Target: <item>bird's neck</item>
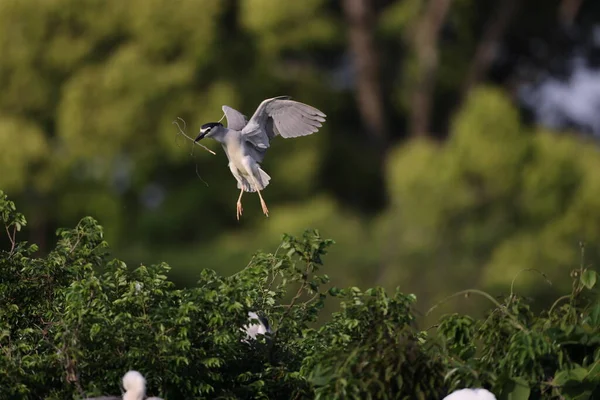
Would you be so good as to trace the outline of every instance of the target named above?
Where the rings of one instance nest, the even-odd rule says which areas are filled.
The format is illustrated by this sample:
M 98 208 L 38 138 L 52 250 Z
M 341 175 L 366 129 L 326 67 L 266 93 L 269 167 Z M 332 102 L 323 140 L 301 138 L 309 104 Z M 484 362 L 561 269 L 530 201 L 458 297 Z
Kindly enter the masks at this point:
M 225 144 L 226 142 L 226 138 L 228 130 L 227 128 L 221 127 L 215 131 L 210 137 L 216 141 L 220 143 Z

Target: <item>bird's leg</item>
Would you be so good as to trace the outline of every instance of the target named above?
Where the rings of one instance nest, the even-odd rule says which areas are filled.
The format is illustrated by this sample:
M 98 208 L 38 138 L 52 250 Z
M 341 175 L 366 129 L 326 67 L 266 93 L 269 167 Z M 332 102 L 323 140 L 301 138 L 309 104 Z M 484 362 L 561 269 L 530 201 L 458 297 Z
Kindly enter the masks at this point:
M 255 186 L 256 192 L 257 192 L 260 199 L 261 204 L 262 208 L 264 214 L 268 217 L 268 215 L 269 211 L 263 198 L 259 189 L 258 188 L 259 186 L 255 178 L 253 176 L 252 178 L 253 182 Z
M 243 210 L 241 202 L 242 196 L 244 191 L 243 187 L 240 192 L 240 194 L 237 201 L 237 211 L 236 213 L 237 217 L 238 222 L 242 214 Z
M 261 186 L 258 182 L 256 176 L 260 176 L 260 170 L 256 162 L 249 157 L 244 157 L 245 167 L 257 193 L 260 199 L 262 208 L 264 214 L 268 217 L 268 209 L 259 189 Z
M 257 192 L 261 202 L 262 209 L 264 214 L 268 217 L 269 215 L 268 216 L 269 211 L 265 202 L 262 196 L 260 191 L 257 188 Z

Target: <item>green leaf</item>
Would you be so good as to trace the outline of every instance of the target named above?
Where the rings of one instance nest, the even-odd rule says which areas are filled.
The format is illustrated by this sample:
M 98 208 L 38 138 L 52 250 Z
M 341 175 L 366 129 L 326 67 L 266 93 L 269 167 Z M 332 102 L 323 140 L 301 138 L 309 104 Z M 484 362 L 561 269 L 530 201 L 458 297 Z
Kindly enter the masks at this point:
M 582 367 L 578 367 L 571 370 L 571 376 L 574 378 L 571 378 L 579 382 L 583 381 L 588 375 L 588 370 Z
M 588 373 L 585 379 L 588 381 L 592 382 L 596 382 L 600 383 L 600 360 L 598 361 L 597 361 L 588 368 Z
M 528 382 L 521 378 L 513 378 L 505 384 L 499 397 L 500 399 L 505 400 L 528 400 L 530 395 L 530 388 Z
M 594 287 L 596 283 L 597 279 L 597 274 L 595 271 L 591 270 L 588 269 L 583 272 L 580 278 L 581 283 L 587 288 L 590 289 Z
M 589 313 L 587 318 L 586 321 L 588 323 L 594 327 L 598 327 L 600 324 L 600 301 L 599 303 L 598 301 Z
M 588 370 L 582 367 L 578 367 L 570 370 L 564 370 L 556 373 L 552 383 L 555 386 L 564 386 L 569 383 L 573 381 L 580 382 L 584 380 L 588 374 Z

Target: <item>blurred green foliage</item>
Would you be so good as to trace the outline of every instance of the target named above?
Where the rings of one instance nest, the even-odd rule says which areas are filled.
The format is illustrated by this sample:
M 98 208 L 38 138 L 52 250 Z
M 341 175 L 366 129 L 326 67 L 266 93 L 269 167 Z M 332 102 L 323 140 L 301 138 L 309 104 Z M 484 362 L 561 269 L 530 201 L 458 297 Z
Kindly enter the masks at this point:
M 520 124 L 514 108 L 498 90 L 481 88 L 472 93 L 465 108 L 455 119 L 451 136 L 444 147 L 430 142 L 418 141 L 399 149 L 389 162 L 392 206 L 379 224 L 380 240 L 387 240 L 391 263 L 389 274 L 404 274 L 401 278 L 427 279 L 431 283 L 430 290 L 441 290 L 446 278 L 459 280 L 466 286 L 480 283 L 489 288 L 508 287 L 517 272 L 525 268 L 540 268 L 559 289 L 564 289 L 564 282 L 559 277 L 579 261 L 578 244 L 581 239 L 596 244 L 600 239 L 598 228 L 598 207 L 589 199 L 599 196 L 596 171 L 600 166 L 600 155 L 597 149 L 578 139 L 566 136 L 559 137 L 547 132 L 534 132 Z M 519 276 L 519 284 L 535 284 L 528 289 L 540 293 L 548 287 L 536 284 L 540 278 L 534 274 Z M 593 264 L 598 261 L 598 251 L 592 248 L 586 256 Z
M 0 187 L 16 199 L 31 219 L 25 233 L 46 252 L 50 251 L 56 227 L 74 224 L 87 214 L 101 220 L 118 256 L 131 264 L 151 264 L 167 259 L 178 267 L 171 273 L 179 288 L 195 280 L 204 266 L 226 274 L 240 270 L 255 249 L 272 250 L 278 245 L 280 232 L 298 233 L 311 226 L 338 241 L 329 258 L 330 276 L 345 287 L 361 282 L 415 293 L 427 305 L 458 289 L 480 285 L 496 292 L 509 286 L 516 273 L 527 267 L 542 270 L 554 285 L 539 284 L 539 274 L 520 274 L 515 287 L 543 297 L 567 285 L 560 277 L 579 260 L 578 241 L 597 243 L 600 238 L 600 180 L 595 172 L 600 166 L 598 149 L 578 137 L 558 135 L 524 124 L 506 89 L 490 85 L 475 89 L 454 116 L 455 101 L 489 12 L 491 2 L 455 1 L 449 15 L 446 38 L 441 46 L 435 103 L 444 110 L 433 115 L 436 121 L 452 113 L 450 133 L 445 143 L 418 139 L 399 143 L 410 102 L 410 86 L 418 67 L 408 47 L 426 3 L 422 0 L 380 1 L 375 36 L 382 55 L 382 76 L 393 139 L 384 159 L 365 136 L 354 101 L 354 87 L 336 86 L 339 63 L 348 51 L 347 24 L 338 1 L 316 0 L 289 3 L 275 0 L 100 1 L 96 0 L 1 0 L 0 5 L 0 161 Z M 203 122 L 219 120 L 223 103 L 250 115 L 263 98 L 285 94 L 324 110 L 329 120 L 318 134 L 296 140 L 275 140 L 263 167 L 274 179 L 264 194 L 271 211 L 269 219 L 262 217 L 257 196 L 246 195 L 243 222 L 235 222 L 236 184 L 216 143 L 217 157 L 197 150 L 178 136 L 172 120 L 184 117 L 191 135 Z M 555 14 L 552 2 L 523 5 L 540 8 L 510 30 L 517 39 L 541 33 L 544 17 Z M 597 246 L 588 246 L 587 260 L 598 262 Z
M 371 220 L 358 218 L 327 196 L 321 196 L 298 206 L 274 206 L 272 216 L 247 234 L 225 235 L 192 253 L 199 260 L 212 260 L 226 271 L 232 271 L 244 264 L 243 258 L 254 248 L 275 248 L 278 231 L 289 229 L 292 233 L 316 225 L 327 236 L 335 237 L 339 248 L 332 250 L 330 258 L 331 277 L 350 286 L 358 280 L 384 285 L 388 290 L 398 285 L 404 290 L 411 291 L 428 301 L 436 301 L 455 290 L 481 285 L 495 292 L 508 289 L 517 273 L 526 268 L 537 268 L 545 274 L 546 279 L 531 273 L 519 274 L 515 286 L 541 298 L 569 287 L 561 277 L 579 261 L 579 242 L 597 243 L 600 239 L 599 224 L 600 205 L 592 199 L 600 197 L 597 172 L 600 168 L 600 154 L 596 148 L 577 138 L 526 128 L 519 123 L 516 110 L 498 89 L 480 88 L 471 95 L 465 109 L 455 118 L 452 135 L 444 145 L 429 140 L 415 140 L 398 147 L 387 159 L 389 207 Z M 597 249 L 590 245 L 586 258 L 594 265 L 599 261 Z
M 597 274 L 584 263 L 571 271 L 572 292 L 555 300 L 552 306 L 540 313 L 533 312 L 527 299 L 512 292 L 500 302 L 486 293 L 476 290 L 465 291 L 492 305 L 481 319 L 456 313 L 445 315 L 432 329 L 422 330 L 415 326 L 416 297 L 397 290 L 390 296 L 383 287 L 338 289 L 329 285 L 330 279 L 323 271 L 323 259 L 334 242 L 309 229 L 300 237 L 284 235 L 276 253 L 256 252 L 247 267 L 228 277 L 204 268 L 196 284 L 179 290 L 168 278 L 170 268 L 166 263 L 130 268 L 120 260 L 112 259 L 100 225 L 92 217 L 85 217 L 72 229 L 59 229 L 57 246 L 43 259 L 34 256 L 38 246 L 20 240 L 20 229 L 28 223 L 4 193 L 0 192 L 0 220 L 10 237 L 11 247 L 0 252 L 0 399 L 62 399 L 104 394 L 118 395 L 120 377 L 129 369 L 139 370 L 148 380 L 148 393 L 168 398 L 226 399 L 249 398 L 274 399 L 439 399 L 458 387 L 489 387 L 501 399 L 594 399 L 600 394 L 600 305 L 598 301 Z M 247 311 L 257 311 L 269 318 L 273 332 L 246 343 L 241 327 L 247 323 Z M 339 298 L 341 307 L 319 328 L 310 327 L 323 312 L 325 303 Z

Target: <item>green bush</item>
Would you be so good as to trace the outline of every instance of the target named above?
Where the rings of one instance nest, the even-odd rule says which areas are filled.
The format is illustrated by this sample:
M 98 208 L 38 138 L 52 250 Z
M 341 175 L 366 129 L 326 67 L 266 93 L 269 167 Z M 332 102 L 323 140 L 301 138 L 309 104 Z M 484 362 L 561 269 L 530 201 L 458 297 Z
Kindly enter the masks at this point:
M 440 399 L 455 388 L 481 386 L 491 389 L 499 398 L 526 399 L 544 398 L 587 399 L 600 397 L 600 303 L 595 289 L 597 273 L 583 264 L 572 272 L 573 292 L 557 299 L 551 309 L 535 314 L 527 301 L 511 292 L 501 303 L 484 292 L 466 291 L 494 304 L 485 317 L 479 320 L 465 315 L 446 315 L 432 329 L 418 330 L 414 310 L 415 296 L 396 292 L 391 296 L 382 289 L 330 288 L 328 276 L 321 273 L 322 259 L 334 241 L 322 239 L 317 231 L 308 231 L 300 238 L 285 236 L 275 253 L 257 252 L 246 267 L 228 278 L 203 269 L 196 286 L 180 289 L 167 279 L 168 264 L 128 268 L 122 261 L 110 259 L 100 224 L 88 216 L 73 229 L 57 231 L 58 245 L 43 258 L 36 257 L 37 246 L 17 240 L 26 220 L 0 191 L 0 218 L 7 234 L 6 247 L 0 254 L 0 399 L 53 399 L 80 398 L 85 395 L 118 394 L 120 378 L 128 369 L 137 369 L 148 379 L 148 393 L 170 399 L 214 398 L 313 399 Z M 245 344 L 242 328 L 250 310 L 261 311 L 272 323 L 274 334 Z M 325 302 L 339 299 L 340 309 L 325 321 L 318 321 Z

